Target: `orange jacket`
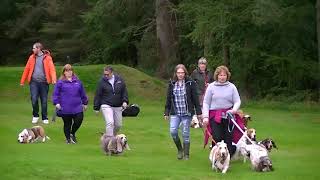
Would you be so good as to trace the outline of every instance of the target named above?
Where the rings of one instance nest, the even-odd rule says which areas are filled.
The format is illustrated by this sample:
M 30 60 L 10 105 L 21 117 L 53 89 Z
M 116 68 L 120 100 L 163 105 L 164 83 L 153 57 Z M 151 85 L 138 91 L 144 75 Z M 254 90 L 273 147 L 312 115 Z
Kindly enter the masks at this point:
M 51 57 L 49 52 L 45 51 L 44 52 L 44 58 L 43 62 L 46 79 L 48 84 L 55 84 L 56 82 L 56 74 L 55 67 L 52 60 L 52 57 Z M 24 84 L 25 80 L 27 80 L 29 84 L 30 83 L 34 69 L 36 58 L 35 54 L 30 55 L 30 56 L 24 69 L 24 71 L 21 78 L 20 84 Z

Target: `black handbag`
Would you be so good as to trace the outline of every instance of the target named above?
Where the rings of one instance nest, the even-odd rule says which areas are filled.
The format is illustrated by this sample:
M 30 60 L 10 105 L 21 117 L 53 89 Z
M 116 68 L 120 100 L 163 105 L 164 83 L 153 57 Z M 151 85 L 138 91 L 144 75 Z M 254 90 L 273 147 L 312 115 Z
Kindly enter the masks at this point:
M 139 114 L 140 110 L 139 106 L 136 104 L 131 104 L 125 108 L 122 112 L 122 116 L 125 117 L 135 117 Z

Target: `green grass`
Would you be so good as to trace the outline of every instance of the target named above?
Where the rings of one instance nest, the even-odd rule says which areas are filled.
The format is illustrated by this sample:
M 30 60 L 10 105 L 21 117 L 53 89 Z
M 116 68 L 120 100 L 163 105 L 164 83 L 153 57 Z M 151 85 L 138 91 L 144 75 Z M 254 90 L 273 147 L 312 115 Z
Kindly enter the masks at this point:
M 43 125 L 51 139 L 48 143 L 21 144 L 17 143 L 17 135 L 23 128 L 31 127 L 31 107 L 28 87 L 18 87 L 22 68 L 0 68 L 0 129 L 1 154 L 0 169 L 0 179 L 119 179 L 249 179 L 320 179 L 318 171 L 320 158 L 318 154 L 319 150 L 320 126 L 320 111 L 290 110 L 280 110 L 250 106 L 243 109 L 251 115 L 253 120 L 249 126 L 256 128 L 258 139 L 262 139 L 266 137 L 272 137 L 276 142 L 279 148 L 271 153 L 271 157 L 275 171 L 268 173 L 259 173 L 251 171 L 249 162 L 245 164 L 239 161 L 232 162 L 229 171 L 224 175 L 212 171 L 208 159 L 209 149 L 203 149 L 202 131 L 198 129 L 191 129 L 191 144 L 190 161 L 180 161 L 176 159 L 176 150 L 169 134 L 168 123 L 163 120 L 164 94 L 166 87 L 165 83 L 138 71 L 121 65 L 115 67 L 124 77 L 128 85 L 129 94 L 132 103 L 138 103 L 141 107 L 141 112 L 137 118 L 124 118 L 122 132 L 127 135 L 131 151 L 126 151 L 122 156 L 105 156 L 101 151 L 99 141 L 100 136 L 99 132 L 104 131 L 105 123 L 101 115 L 96 116 L 92 110 L 92 94 L 103 66 L 84 66 L 75 68 L 90 95 L 89 109 L 85 114 L 84 122 L 78 132 L 78 144 L 72 145 L 65 144 L 62 127 L 63 123 L 59 117 L 55 123 Z M 52 116 L 53 106 L 49 104 L 49 116 Z

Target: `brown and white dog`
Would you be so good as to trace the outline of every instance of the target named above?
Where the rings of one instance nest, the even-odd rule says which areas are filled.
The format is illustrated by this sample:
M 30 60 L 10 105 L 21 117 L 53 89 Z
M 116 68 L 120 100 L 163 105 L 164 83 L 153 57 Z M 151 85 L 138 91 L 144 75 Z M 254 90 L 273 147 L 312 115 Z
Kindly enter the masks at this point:
M 47 136 L 46 136 L 44 128 L 41 126 L 33 126 L 32 128 L 28 129 L 24 129 L 19 133 L 18 138 L 18 142 L 21 143 L 30 143 L 37 142 L 39 139 L 42 142 L 46 142 L 44 141 L 51 139 Z
M 250 138 L 251 142 L 256 142 L 256 130 L 254 128 L 250 128 L 244 131 L 247 136 L 244 135 L 241 137 L 236 145 L 236 151 L 234 155 L 232 156 L 232 160 L 237 160 L 243 157 L 243 161 L 245 164 L 247 157 L 248 159 L 249 154 L 246 150 L 246 146 L 249 144 L 251 144 L 249 140 L 246 138 Z
M 264 147 L 265 145 L 265 148 L 269 151 L 267 152 L 271 152 L 272 149 L 275 148 L 277 149 L 277 147 L 274 140 L 270 138 L 267 138 L 263 140 L 258 142 L 258 144 L 262 144 Z
M 246 146 L 246 150 L 250 153 L 250 159 L 252 167 L 252 169 L 256 171 L 261 172 L 273 171 L 272 161 L 271 160 L 268 154 L 268 150 L 262 145 L 258 144 L 251 144 Z
M 239 110 L 238 109 L 237 114 L 243 119 L 245 127 L 248 127 L 248 121 L 251 121 L 251 116 L 247 114 L 243 114 L 245 113 L 241 110 Z
M 216 143 L 216 145 L 212 148 L 210 152 L 209 158 L 210 162 L 211 160 L 212 170 L 221 171 L 222 173 L 226 173 L 229 167 L 230 159 L 230 154 L 227 148 L 227 144 L 222 140 L 221 142 Z
M 126 135 L 122 134 L 121 134 L 114 136 L 108 136 L 104 133 L 101 137 L 100 139 L 101 143 L 101 147 L 105 154 L 107 155 L 120 154 L 124 152 L 124 150 L 130 150 L 127 140 L 127 139 Z

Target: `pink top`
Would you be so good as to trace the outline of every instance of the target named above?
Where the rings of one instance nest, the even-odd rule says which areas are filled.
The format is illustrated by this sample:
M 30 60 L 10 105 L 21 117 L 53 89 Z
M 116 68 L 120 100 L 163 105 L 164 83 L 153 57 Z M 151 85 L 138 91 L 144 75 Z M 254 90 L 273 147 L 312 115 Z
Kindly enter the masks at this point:
M 210 110 L 209 113 L 209 120 L 210 122 L 213 118 L 215 122 L 220 123 L 221 123 L 222 115 L 222 113 L 226 113 L 227 110 L 230 110 L 228 109 L 222 109 L 218 110 Z M 212 136 L 212 131 L 210 125 L 210 123 L 209 122 L 206 128 L 207 129 L 204 133 L 204 147 L 207 145 L 209 137 Z M 242 133 L 236 128 L 238 127 L 234 127 L 233 134 L 233 139 L 232 141 L 236 144 L 242 136 Z M 236 123 L 240 126 L 240 128 L 244 130 L 245 126 L 244 121 L 238 114 L 235 114 L 235 119 Z

